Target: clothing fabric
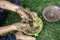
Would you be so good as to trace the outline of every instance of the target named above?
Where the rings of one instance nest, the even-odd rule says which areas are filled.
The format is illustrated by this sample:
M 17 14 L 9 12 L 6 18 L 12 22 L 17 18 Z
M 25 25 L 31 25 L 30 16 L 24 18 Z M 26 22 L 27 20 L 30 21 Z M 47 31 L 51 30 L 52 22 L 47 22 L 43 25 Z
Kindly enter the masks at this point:
M 0 36 L 0 40 L 16 40 L 16 36 L 13 34 L 9 34 L 5 36 Z M 3 9 L 0 8 L 0 25 L 1 27 L 4 21 L 6 12 L 5 11 L 7 10 Z M 6 0 L 9 1 L 17 5 L 22 6 L 21 1 L 19 0 Z
M 13 34 L 9 34 L 5 36 L 0 36 L 0 40 L 16 40 L 16 36 Z

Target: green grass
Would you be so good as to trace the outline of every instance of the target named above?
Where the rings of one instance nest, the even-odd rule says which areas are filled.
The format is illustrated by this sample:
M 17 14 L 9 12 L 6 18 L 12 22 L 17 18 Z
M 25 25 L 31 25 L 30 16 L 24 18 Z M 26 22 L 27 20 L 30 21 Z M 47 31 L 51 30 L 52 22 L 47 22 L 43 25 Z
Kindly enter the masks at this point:
M 43 30 L 42 30 L 40 34 L 39 32 L 39 35 L 35 38 L 38 40 L 60 40 L 60 21 L 54 22 L 53 23 L 49 22 L 48 22 L 43 18 L 42 13 L 43 9 L 48 6 L 53 5 L 60 6 L 60 0 L 21 0 L 23 5 L 23 7 L 27 8 L 26 7 L 28 8 L 32 11 L 37 12 L 39 17 L 43 20 L 44 26 Z M 13 12 L 9 11 L 9 14 L 8 12 L 7 17 L 4 23 L 4 25 L 7 25 L 12 24 L 16 22 L 20 22 L 21 20 L 21 18 L 19 18 L 18 14 L 17 14 Z

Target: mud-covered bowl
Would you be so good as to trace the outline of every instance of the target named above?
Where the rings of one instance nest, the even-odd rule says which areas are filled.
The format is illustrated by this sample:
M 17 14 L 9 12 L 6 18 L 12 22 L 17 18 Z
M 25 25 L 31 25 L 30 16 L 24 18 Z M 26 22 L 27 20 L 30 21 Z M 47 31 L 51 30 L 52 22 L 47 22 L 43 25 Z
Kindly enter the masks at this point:
M 43 27 L 43 23 L 41 19 L 38 17 L 37 17 L 33 20 L 35 20 L 33 23 L 33 28 L 29 30 L 25 30 L 24 33 L 28 35 L 31 35 L 38 36 L 38 34 L 42 31 Z

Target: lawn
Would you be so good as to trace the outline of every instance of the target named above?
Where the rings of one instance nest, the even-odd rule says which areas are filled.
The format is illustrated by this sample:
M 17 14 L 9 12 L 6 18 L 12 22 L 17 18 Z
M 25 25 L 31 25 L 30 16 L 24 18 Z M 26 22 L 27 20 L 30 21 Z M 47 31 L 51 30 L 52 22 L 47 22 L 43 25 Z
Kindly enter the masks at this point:
M 60 40 L 60 20 L 56 22 L 48 22 L 43 18 L 42 14 L 43 10 L 45 7 L 53 5 L 60 6 L 60 0 L 21 0 L 21 1 L 23 5 L 23 7 L 25 7 L 26 9 L 26 7 L 30 9 L 30 10 L 38 13 L 38 15 L 42 20 L 44 24 L 43 27 L 44 25 L 43 31 L 42 29 L 41 33 L 39 33 L 39 35 L 35 38 L 38 40 Z M 18 14 L 14 12 L 8 11 L 10 13 L 8 13 L 4 23 L 3 25 L 8 25 L 12 24 L 16 22 L 20 22 L 21 20 L 21 19 Z

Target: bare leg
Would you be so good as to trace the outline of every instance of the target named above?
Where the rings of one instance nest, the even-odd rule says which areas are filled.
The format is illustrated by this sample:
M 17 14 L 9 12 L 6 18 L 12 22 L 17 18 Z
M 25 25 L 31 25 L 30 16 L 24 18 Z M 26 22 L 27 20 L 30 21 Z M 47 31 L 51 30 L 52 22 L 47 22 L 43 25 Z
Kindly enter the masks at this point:
M 24 35 L 23 33 L 19 32 L 18 32 L 14 35 L 16 35 L 17 40 L 37 40 L 33 37 Z

